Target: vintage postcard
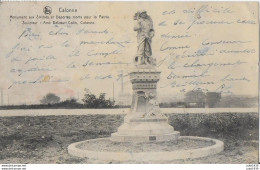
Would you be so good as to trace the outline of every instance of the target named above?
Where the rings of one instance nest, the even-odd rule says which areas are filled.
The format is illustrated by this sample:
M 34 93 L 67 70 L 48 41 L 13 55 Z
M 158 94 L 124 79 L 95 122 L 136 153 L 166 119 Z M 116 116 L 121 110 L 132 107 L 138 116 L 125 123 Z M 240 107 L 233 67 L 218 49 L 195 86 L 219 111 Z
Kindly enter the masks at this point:
M 69 164 L 116 163 L 120 164 L 137 163 L 148 164 L 152 163 L 209 164 L 257 164 L 259 160 L 258 72 L 259 54 L 259 2 L 136 2 L 0 2 L 0 157 L 0 164 Z

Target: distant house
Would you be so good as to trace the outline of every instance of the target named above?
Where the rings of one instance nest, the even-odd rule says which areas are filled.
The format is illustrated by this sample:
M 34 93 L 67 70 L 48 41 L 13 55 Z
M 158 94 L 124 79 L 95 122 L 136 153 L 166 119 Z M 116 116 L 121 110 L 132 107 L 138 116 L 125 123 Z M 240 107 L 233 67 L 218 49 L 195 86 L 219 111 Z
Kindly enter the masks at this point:
M 185 94 L 184 102 L 186 103 L 186 107 L 190 107 L 201 108 L 205 107 L 205 101 L 206 97 L 205 93 L 200 90 L 195 90 L 197 91 L 190 91 Z

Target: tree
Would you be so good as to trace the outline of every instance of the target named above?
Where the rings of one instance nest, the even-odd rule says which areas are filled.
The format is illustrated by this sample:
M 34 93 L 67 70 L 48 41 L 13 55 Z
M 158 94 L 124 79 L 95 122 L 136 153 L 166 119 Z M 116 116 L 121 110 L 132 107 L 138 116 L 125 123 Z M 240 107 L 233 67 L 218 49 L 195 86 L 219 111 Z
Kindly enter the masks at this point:
M 48 93 L 47 95 L 43 97 L 40 101 L 42 104 L 54 104 L 59 102 L 60 101 L 60 97 L 59 97 L 53 93 Z
M 78 99 L 73 98 L 69 98 L 63 101 L 58 103 L 57 106 L 60 107 L 65 108 L 63 107 L 68 108 L 82 108 L 82 104 L 78 103 L 77 100 Z
M 95 95 L 93 94 L 85 94 L 83 99 L 82 100 L 87 108 L 93 108 L 97 107 L 97 99 Z
M 110 100 L 106 100 L 105 95 L 106 95 L 105 93 L 101 93 L 98 98 L 93 94 L 92 95 L 89 91 L 85 90 L 86 92 L 86 94 L 85 94 L 83 99 L 81 100 L 83 101 L 85 106 L 88 108 L 110 108 L 114 106 L 114 102 Z
M 62 102 L 65 103 L 71 103 L 72 104 L 77 103 L 77 99 L 73 98 L 68 98 L 70 99 L 66 99 L 66 100 Z
M 221 93 L 213 92 L 207 92 L 206 97 L 206 107 L 207 107 L 211 108 L 215 106 L 217 102 L 219 102 L 221 98 Z

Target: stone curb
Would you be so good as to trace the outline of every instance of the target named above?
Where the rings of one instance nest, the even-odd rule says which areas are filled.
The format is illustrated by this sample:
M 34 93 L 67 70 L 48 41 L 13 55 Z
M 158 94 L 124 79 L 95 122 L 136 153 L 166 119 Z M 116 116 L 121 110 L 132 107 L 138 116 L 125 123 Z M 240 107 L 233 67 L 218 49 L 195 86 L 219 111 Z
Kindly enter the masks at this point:
M 93 159 L 109 161 L 163 161 L 167 161 L 181 159 L 187 159 L 204 157 L 216 154 L 222 152 L 224 149 L 224 144 L 222 141 L 210 138 L 201 137 L 189 136 L 181 136 L 180 139 L 185 139 L 198 140 L 212 142 L 216 143 L 214 145 L 202 148 L 187 150 L 181 150 L 169 152 L 170 151 L 160 152 L 142 152 L 138 153 L 128 152 L 102 152 L 86 150 L 82 150 L 76 147 L 78 146 L 78 145 L 88 141 L 90 141 L 90 140 L 83 141 L 75 143 L 72 144 L 68 146 L 68 153 L 74 156 L 81 157 L 81 158 L 86 157 Z M 99 138 L 97 139 L 91 139 L 91 141 L 97 141 L 105 138 Z

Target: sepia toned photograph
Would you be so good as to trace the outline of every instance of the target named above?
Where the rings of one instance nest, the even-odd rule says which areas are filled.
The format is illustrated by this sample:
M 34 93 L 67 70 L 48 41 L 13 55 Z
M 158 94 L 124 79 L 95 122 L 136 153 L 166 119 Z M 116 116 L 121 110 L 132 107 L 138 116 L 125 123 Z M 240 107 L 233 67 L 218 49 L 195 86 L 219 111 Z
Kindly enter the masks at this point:
M 0 164 L 259 164 L 259 67 L 259 2 L 253 2 L 132 2 L 0 2 Z

